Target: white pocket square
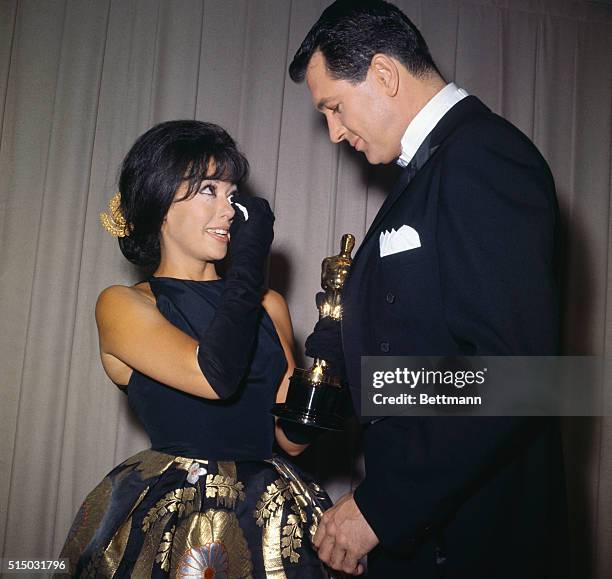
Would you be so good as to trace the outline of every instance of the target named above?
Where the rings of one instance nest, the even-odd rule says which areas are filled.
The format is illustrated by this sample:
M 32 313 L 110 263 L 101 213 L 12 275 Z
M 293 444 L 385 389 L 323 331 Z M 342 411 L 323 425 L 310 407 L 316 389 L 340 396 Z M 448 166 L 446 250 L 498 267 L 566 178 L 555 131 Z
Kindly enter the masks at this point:
M 415 249 L 421 246 L 419 234 L 415 229 L 407 225 L 402 225 L 397 231 L 393 228 L 389 231 L 382 232 L 379 239 L 380 247 L 380 258 L 404 251 Z

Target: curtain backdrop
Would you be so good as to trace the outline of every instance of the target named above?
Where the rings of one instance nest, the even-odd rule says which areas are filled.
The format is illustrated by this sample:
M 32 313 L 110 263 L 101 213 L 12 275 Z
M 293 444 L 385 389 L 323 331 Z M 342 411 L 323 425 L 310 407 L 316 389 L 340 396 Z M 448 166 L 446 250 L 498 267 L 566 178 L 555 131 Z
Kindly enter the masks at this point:
M 97 294 L 110 283 L 132 284 L 143 277 L 122 258 L 115 241 L 98 224 L 98 215 L 115 191 L 119 162 L 137 136 L 160 120 L 195 118 L 222 124 L 239 142 L 252 164 L 251 190 L 269 199 L 277 218 L 270 281 L 289 301 L 299 349 L 316 320 L 315 300 L 322 258 L 336 252 L 341 234 L 352 231 L 360 242 L 395 173 L 394 168 L 369 168 L 358 153 L 330 144 L 323 119 L 312 107 L 306 87 L 290 82 L 286 70 L 293 53 L 328 1 L 278 0 L 0 0 L 0 362 L 0 557 L 50 557 L 58 553 L 76 509 L 88 491 L 117 463 L 148 444 L 128 408 L 125 397 L 106 378 L 100 365 L 93 312 Z M 612 354 L 612 299 L 607 285 L 612 279 L 610 210 L 612 137 L 612 9 L 595 3 L 548 0 L 404 0 L 397 2 L 422 31 L 444 76 L 475 94 L 532 138 L 549 162 L 555 176 L 567 240 L 564 294 L 564 341 L 566 354 Z M 565 425 L 567 465 L 576 577 L 612 577 L 612 422 L 604 419 L 567 419 Z M 344 435 L 311 452 L 311 462 L 336 495 L 355 483 L 355 436 Z

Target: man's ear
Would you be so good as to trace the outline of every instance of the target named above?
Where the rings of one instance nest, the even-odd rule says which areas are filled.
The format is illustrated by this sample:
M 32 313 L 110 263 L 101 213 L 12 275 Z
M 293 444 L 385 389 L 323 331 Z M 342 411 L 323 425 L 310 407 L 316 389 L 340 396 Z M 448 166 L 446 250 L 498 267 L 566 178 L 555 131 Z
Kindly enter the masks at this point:
M 377 53 L 372 58 L 370 65 L 370 72 L 375 80 L 388 96 L 393 97 L 396 95 L 399 89 L 400 75 L 397 61 L 388 55 L 381 53 Z

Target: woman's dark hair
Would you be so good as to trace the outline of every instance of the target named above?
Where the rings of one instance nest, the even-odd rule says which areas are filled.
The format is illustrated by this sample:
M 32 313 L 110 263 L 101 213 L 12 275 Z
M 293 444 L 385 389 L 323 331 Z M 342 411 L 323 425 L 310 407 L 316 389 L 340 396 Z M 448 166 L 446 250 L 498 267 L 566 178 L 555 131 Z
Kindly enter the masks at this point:
M 129 226 L 129 235 L 119 239 L 120 248 L 125 257 L 134 264 L 145 267 L 156 267 L 160 260 L 160 231 L 162 223 L 174 199 L 177 190 L 184 181 L 188 182 L 187 192 L 180 201 L 190 198 L 200 189 L 202 181 L 206 179 L 229 181 L 238 184 L 246 179 L 249 167 L 248 162 L 227 132 L 217 125 L 194 120 L 176 120 L 158 124 L 139 137 L 126 156 L 122 164 L 119 185 L 121 200 L 120 208 Z
M 373 56 L 379 53 L 394 57 L 406 67 L 412 75 L 419 77 L 432 73 L 440 74 L 431 56 L 426 43 L 419 31 L 404 13 L 394 5 L 381 0 L 337 0 L 324 11 L 319 19 L 310 30 L 295 55 L 289 69 L 290 78 L 296 82 L 303 82 L 311 57 L 318 49 L 324 56 L 329 74 L 335 79 L 346 80 L 355 84 L 362 82 L 365 78 Z

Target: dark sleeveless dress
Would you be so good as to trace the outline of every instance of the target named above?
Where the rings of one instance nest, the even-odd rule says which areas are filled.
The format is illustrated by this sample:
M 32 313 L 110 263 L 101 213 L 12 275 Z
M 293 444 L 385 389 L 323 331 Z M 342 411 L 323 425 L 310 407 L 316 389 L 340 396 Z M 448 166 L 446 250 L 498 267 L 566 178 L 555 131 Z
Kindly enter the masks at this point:
M 236 395 L 227 401 L 206 400 L 177 390 L 134 371 L 127 388 L 129 402 L 151 438 L 152 448 L 133 456 L 114 468 L 87 497 L 75 518 L 60 557 L 68 557 L 73 577 L 201 577 L 206 579 L 277 578 L 313 578 L 328 577 L 309 543 L 323 510 L 331 506 L 327 495 L 286 460 L 273 455 L 274 423 L 270 413 L 278 385 L 287 367 L 283 350 L 270 318 L 262 307 L 259 327 L 248 373 Z M 205 329 L 213 317 L 223 288 L 224 280 L 196 281 L 154 277 L 149 280 L 159 311 L 175 326 L 196 338 L 193 328 Z

